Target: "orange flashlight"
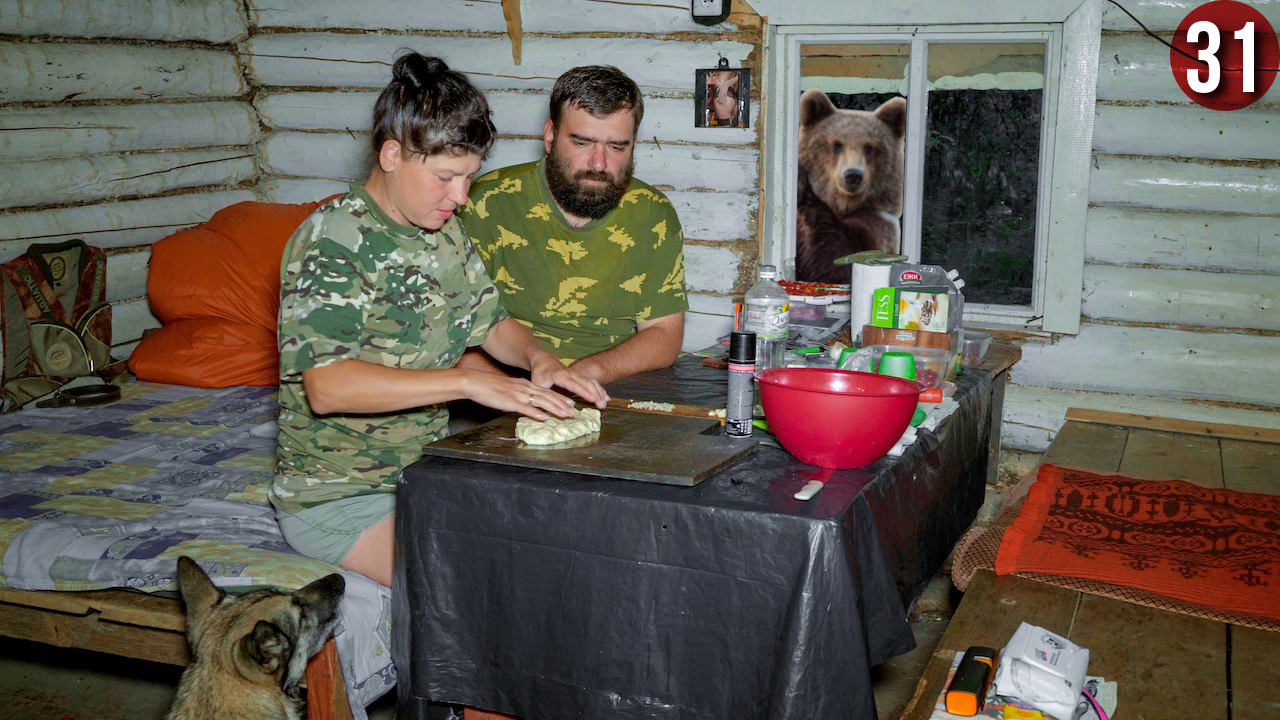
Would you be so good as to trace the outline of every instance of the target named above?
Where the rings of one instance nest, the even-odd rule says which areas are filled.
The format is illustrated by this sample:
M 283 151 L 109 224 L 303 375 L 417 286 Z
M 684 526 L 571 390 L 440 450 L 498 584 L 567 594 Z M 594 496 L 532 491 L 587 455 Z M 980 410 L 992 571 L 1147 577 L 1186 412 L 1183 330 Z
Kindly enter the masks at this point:
M 958 716 L 974 716 L 982 709 L 988 686 L 994 674 L 996 651 L 988 647 L 980 646 L 970 646 L 964 655 L 946 691 L 945 702 L 947 712 Z

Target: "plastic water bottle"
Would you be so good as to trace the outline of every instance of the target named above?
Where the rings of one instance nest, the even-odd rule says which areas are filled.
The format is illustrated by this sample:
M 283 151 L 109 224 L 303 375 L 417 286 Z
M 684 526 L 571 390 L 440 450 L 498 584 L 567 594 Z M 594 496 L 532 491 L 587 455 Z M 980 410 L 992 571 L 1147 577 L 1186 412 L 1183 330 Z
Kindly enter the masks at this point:
M 757 338 L 756 363 L 757 372 L 772 368 L 785 366 L 784 356 L 789 327 L 789 294 L 775 281 L 778 275 L 775 265 L 761 265 L 759 272 L 760 279 L 745 296 L 745 315 L 744 330 L 755 333 Z

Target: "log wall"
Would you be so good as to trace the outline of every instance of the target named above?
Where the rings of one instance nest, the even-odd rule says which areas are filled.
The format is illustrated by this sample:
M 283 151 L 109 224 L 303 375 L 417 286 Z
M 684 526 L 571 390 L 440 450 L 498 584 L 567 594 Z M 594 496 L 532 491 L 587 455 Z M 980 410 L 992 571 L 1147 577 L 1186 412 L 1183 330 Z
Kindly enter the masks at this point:
M 115 354 L 125 357 L 145 330 L 158 326 L 145 298 L 149 245 L 177 229 L 204 221 L 219 207 L 260 196 L 256 189 L 261 174 L 257 157 L 263 136 L 238 48 L 249 36 L 247 13 L 239 0 L 0 0 L 0 211 L 0 262 L 19 255 L 32 243 L 79 239 L 108 249 L 108 298 L 113 304 Z
M 1169 50 L 1145 34 L 1114 5 L 1104 4 L 1083 287 L 1081 330 L 1079 336 L 1028 340 L 1005 401 L 1005 446 L 1025 450 L 1042 451 L 1054 437 L 1069 406 L 1280 428 L 1280 185 L 1280 84 L 1275 84 L 1259 103 L 1245 110 L 1221 113 L 1194 105 L 1177 86 L 1168 67 Z M 1200 0 L 1135 0 L 1123 4 L 1166 40 Z M 1280 2 L 1250 2 L 1274 24 L 1280 20 Z
M 693 128 L 694 69 L 713 67 L 722 56 L 734 67 L 757 67 L 762 38 L 760 17 L 749 11 L 735 13 L 728 23 L 709 27 L 693 23 L 686 5 L 657 0 L 620 3 L 595 0 L 525 0 L 522 4 L 521 64 L 515 65 L 501 4 L 442 0 L 408 5 L 387 0 L 361 3 L 250 0 L 250 37 L 241 47 L 247 78 L 255 90 L 253 104 L 265 133 L 259 151 L 263 196 L 276 201 L 299 202 L 342 191 L 348 182 L 366 177 L 371 160 L 370 131 L 374 101 L 390 77 L 390 64 L 403 48 L 440 56 L 486 91 L 500 136 L 482 170 L 533 160 L 543 155 L 542 128 L 548 114 L 549 91 L 558 75 L 575 65 L 614 64 L 637 81 L 645 95 L 645 116 L 638 134 L 636 176 L 665 191 L 679 211 L 686 239 L 686 272 L 693 307 L 687 318 L 686 351 L 707 346 L 730 327 L 725 310 L 750 284 L 758 257 L 759 159 L 759 96 L 753 99 L 751 129 Z

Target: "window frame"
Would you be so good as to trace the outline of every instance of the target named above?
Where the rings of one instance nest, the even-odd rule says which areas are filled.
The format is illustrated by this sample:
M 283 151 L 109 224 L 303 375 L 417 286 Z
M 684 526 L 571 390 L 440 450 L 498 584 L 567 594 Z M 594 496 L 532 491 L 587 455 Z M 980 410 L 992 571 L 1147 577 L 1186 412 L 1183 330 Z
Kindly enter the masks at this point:
M 794 258 L 798 161 L 798 113 L 802 44 L 911 44 L 908 105 L 908 136 L 918 135 L 920 141 L 908 143 L 904 177 L 903 252 L 914 260 L 919 258 L 925 146 L 923 141 L 928 102 L 911 102 L 910 97 L 927 97 L 927 44 L 945 42 L 1045 42 L 1045 83 L 1037 205 L 1035 266 L 1032 305 L 1022 306 L 966 304 L 965 322 L 1020 326 L 1073 335 L 1079 332 L 1088 183 L 1101 30 L 1101 12 L 1098 0 L 1086 0 L 1058 22 L 986 22 L 939 25 L 812 24 L 770 25 L 766 37 L 765 97 L 783 99 L 766 107 L 762 261 L 780 265 L 783 259 Z

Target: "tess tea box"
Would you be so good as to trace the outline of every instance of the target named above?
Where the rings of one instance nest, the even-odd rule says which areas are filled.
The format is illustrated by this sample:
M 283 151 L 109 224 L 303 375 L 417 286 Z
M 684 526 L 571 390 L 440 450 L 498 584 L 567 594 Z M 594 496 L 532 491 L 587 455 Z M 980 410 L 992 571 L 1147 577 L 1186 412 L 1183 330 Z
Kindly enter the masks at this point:
M 916 288 L 909 290 L 898 288 L 881 288 L 874 291 L 871 325 L 881 327 L 946 333 L 948 324 L 949 300 L 946 288 Z

